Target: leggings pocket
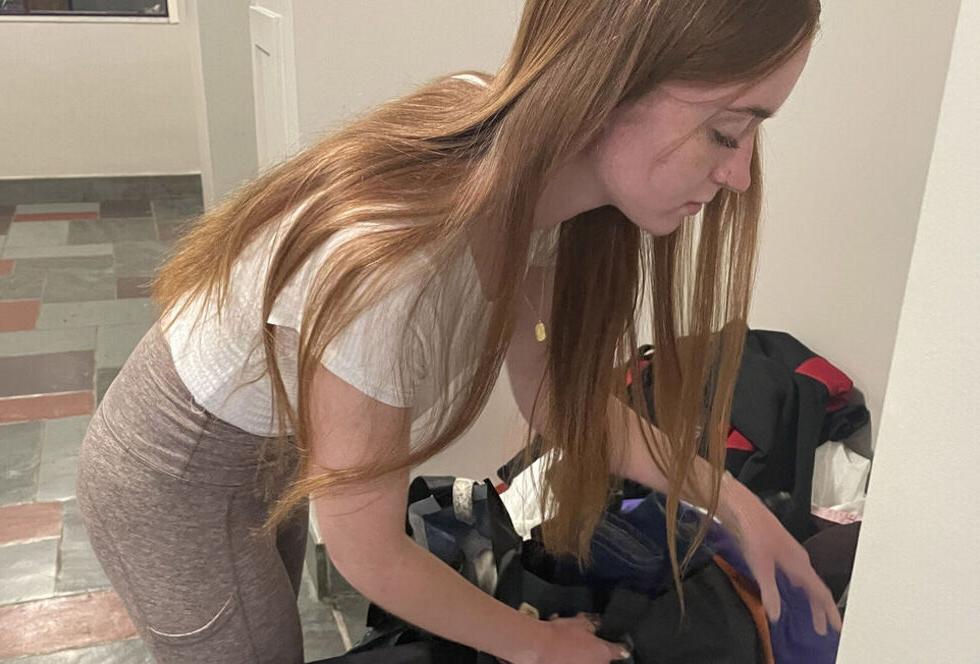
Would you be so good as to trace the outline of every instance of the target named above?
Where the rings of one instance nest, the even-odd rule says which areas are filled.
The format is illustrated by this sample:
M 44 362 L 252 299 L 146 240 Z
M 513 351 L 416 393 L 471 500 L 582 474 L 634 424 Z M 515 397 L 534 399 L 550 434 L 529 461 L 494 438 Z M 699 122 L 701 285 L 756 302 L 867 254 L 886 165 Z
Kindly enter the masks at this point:
M 155 640 L 171 647 L 183 645 L 191 645 L 209 639 L 213 640 L 217 638 L 224 627 L 235 618 L 240 611 L 236 594 L 233 590 L 219 607 L 203 624 L 187 631 L 165 631 L 147 623 L 147 630 Z M 212 609 L 204 612 L 205 616 L 211 613 Z M 187 626 L 182 625 L 182 630 Z

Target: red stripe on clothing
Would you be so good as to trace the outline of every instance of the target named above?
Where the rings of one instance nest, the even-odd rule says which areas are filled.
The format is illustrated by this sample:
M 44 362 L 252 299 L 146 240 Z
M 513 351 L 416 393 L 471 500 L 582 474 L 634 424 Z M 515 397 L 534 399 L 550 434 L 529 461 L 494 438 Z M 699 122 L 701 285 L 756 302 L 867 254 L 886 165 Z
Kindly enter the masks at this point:
M 831 397 L 835 397 L 850 392 L 853 388 L 853 383 L 849 377 L 822 357 L 816 356 L 804 362 L 796 368 L 796 372 L 810 377 L 823 383 L 827 388 Z
M 747 438 L 736 429 L 732 428 L 729 434 L 726 445 L 727 449 L 737 449 L 752 452 L 756 449 Z

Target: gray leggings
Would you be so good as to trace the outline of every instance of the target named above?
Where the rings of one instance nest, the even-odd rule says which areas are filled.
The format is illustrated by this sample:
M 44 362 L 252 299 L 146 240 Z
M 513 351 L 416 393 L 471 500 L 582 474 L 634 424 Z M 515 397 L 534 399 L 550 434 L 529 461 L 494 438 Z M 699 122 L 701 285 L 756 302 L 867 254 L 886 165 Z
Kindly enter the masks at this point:
M 288 481 L 290 472 L 275 471 L 273 465 L 258 463 L 258 452 L 264 439 L 218 419 L 196 403 L 176 373 L 167 343 L 156 325 L 144 337 L 117 376 L 92 419 L 81 448 L 76 489 L 80 510 L 96 555 L 153 657 L 161 664 L 184 662 L 233 663 L 303 663 L 302 636 L 297 601 L 307 538 L 308 503 L 272 537 L 260 538 L 251 531 L 263 522 L 270 504 L 260 486 L 267 480 L 277 493 Z M 286 467 L 296 467 L 291 456 Z

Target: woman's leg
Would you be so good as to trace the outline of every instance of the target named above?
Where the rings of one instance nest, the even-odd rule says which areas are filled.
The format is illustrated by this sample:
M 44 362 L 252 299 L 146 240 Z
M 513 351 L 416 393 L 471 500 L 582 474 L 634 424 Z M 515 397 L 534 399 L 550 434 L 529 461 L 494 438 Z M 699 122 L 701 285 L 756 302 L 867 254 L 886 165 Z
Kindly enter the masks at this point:
M 277 537 L 277 548 L 288 575 L 294 591 L 294 596 L 298 598 L 301 588 L 302 575 L 307 548 L 309 519 L 309 503 L 296 510 L 295 517 L 282 525 L 279 529 Z
M 299 526 L 282 531 L 286 537 L 260 537 L 254 533 L 265 517 L 269 505 L 258 497 L 251 457 L 259 439 L 214 419 L 190 399 L 160 346 L 162 339 L 150 333 L 113 383 L 90 426 L 81 449 L 77 486 L 79 505 L 94 551 L 151 653 L 158 662 L 205 662 L 214 663 L 303 662 L 302 635 L 295 598 L 303 556 L 298 554 Z

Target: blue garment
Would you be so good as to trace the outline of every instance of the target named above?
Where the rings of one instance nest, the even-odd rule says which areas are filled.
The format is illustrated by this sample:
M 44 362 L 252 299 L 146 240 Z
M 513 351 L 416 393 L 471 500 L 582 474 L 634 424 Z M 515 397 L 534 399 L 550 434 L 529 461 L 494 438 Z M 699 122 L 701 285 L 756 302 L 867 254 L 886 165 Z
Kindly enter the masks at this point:
M 609 584 L 622 583 L 654 593 L 662 592 L 670 580 L 670 568 L 666 542 L 666 496 L 654 491 L 645 499 L 625 503 L 619 512 L 607 512 L 595 533 L 592 550 L 593 560 L 584 576 L 594 582 Z M 814 632 L 809 600 L 804 589 L 793 586 L 783 572 L 777 568 L 775 577 L 781 600 L 781 614 L 778 621 L 769 621 L 773 654 L 777 664 L 834 664 L 841 634 L 828 625 L 828 633 L 822 636 Z M 755 581 L 735 538 L 716 521 L 709 530 L 704 541 L 692 559 L 691 569 L 698 569 L 717 553 L 742 575 Z M 698 522 L 705 517 L 694 508 L 681 503 L 678 515 L 678 560 L 684 559 Z

